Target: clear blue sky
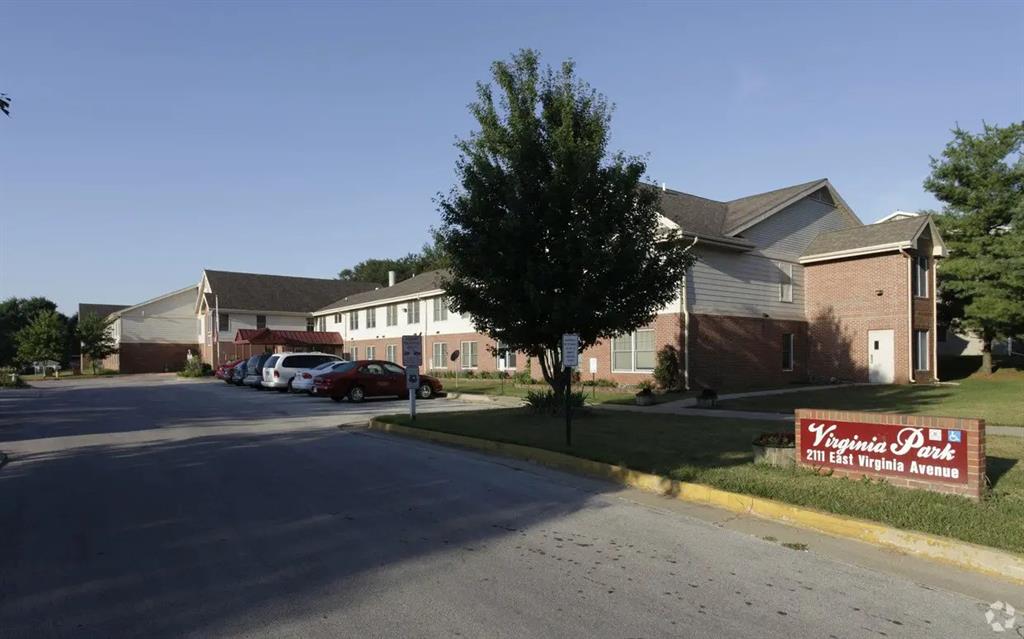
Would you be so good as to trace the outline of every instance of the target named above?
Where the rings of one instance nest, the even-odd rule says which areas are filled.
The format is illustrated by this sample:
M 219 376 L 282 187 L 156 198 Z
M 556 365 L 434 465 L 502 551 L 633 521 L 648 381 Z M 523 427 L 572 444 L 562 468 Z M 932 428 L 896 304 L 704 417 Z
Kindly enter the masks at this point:
M 608 4 L 342 3 L 5 3 L 0 13 L 0 90 L 13 97 L 13 117 L 0 120 L 0 297 L 46 295 L 70 314 L 80 301 L 130 304 L 196 282 L 203 267 L 324 277 L 369 256 L 396 256 L 419 248 L 439 218 L 431 198 L 453 184 L 454 139 L 474 126 L 465 108 L 492 61 L 525 46 L 539 49 L 548 63 L 574 57 L 581 76 L 614 101 L 613 147 L 649 157 L 649 175 L 680 190 L 723 200 L 828 176 L 865 222 L 894 210 L 935 206 L 920 184 L 956 122 L 969 128 L 1021 119 L 1024 108 L 1021 49 L 1024 3 Z

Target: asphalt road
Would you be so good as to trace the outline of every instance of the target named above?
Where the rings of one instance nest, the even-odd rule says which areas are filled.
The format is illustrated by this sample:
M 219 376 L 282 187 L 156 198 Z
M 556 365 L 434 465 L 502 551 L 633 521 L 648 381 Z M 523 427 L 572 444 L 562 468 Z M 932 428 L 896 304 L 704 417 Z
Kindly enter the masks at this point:
M 399 412 L 401 401 L 375 402 L 358 406 L 230 388 L 220 384 L 139 378 L 0 393 L 0 449 L 12 455 L 0 472 L 0 637 L 780 637 L 994 637 L 982 618 L 989 601 L 887 571 L 823 551 L 847 546 L 813 539 L 807 552 L 759 537 L 763 524 L 746 524 L 598 482 L 520 463 L 339 426 L 364 421 L 369 412 Z M 472 405 L 438 399 L 421 403 L 421 410 L 466 409 Z

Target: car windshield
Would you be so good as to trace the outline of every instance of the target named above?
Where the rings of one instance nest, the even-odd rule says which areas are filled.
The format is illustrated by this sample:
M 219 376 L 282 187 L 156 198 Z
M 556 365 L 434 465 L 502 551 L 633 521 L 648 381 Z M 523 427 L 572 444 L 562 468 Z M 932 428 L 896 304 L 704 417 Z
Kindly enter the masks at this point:
M 274 355 L 269 358 L 266 362 L 263 367 L 266 368 L 273 368 L 280 356 Z
M 311 370 L 317 370 L 319 371 L 327 369 L 338 363 L 334 360 L 330 360 L 317 365 Z

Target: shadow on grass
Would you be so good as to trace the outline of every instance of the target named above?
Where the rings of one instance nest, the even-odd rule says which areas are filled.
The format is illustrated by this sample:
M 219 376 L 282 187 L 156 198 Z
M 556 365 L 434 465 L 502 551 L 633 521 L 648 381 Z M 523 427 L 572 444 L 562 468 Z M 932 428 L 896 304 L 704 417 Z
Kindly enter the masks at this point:
M 986 456 L 986 475 L 988 478 L 991 486 L 996 486 L 1002 478 L 1014 468 L 1021 460 L 1000 457 Z

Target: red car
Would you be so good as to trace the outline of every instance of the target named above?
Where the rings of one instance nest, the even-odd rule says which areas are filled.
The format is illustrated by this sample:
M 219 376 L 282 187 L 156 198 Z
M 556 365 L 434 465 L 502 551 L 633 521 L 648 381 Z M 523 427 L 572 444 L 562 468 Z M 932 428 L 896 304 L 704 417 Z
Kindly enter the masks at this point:
M 223 380 L 230 381 L 230 375 L 233 368 L 247 359 L 240 359 L 233 361 L 227 362 L 217 367 L 215 371 L 215 378 Z
M 353 402 L 360 402 L 368 397 L 379 396 L 406 397 L 408 393 L 404 368 L 391 362 L 375 360 L 360 360 L 353 362 L 347 362 L 332 372 L 318 376 L 314 380 L 315 395 L 328 396 L 337 401 L 347 398 Z M 421 375 L 417 395 L 421 399 L 431 398 L 442 391 L 442 383 L 432 376 Z

